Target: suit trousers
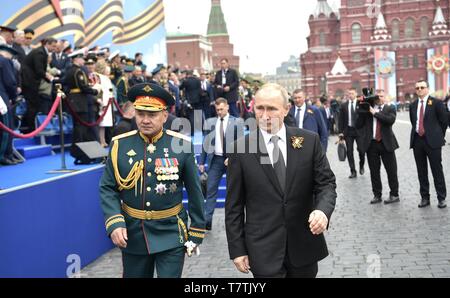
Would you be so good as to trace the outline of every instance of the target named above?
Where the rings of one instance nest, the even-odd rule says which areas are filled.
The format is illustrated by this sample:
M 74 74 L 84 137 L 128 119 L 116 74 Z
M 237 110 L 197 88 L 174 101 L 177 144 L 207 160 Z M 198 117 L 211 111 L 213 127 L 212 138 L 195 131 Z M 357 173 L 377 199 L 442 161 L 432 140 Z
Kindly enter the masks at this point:
M 427 143 L 425 138 L 415 134 L 413 146 L 414 155 L 416 163 L 420 185 L 420 193 L 422 198 L 429 200 L 430 198 L 429 187 L 428 172 L 428 168 L 427 159 L 429 161 L 434 180 L 435 188 L 437 192 L 437 197 L 439 201 L 444 201 L 446 198 L 446 185 L 443 171 L 442 162 L 442 148 L 434 149 L 430 147 Z
M 26 112 L 23 119 L 23 125 L 28 128 L 22 132 L 24 133 L 29 133 L 35 130 L 35 119 L 37 114 L 40 107 L 40 99 L 38 94 L 38 90 L 33 90 L 25 89 L 24 87 L 23 94 L 26 100 L 27 107 Z
M 158 253 L 149 255 L 133 255 L 122 252 L 123 272 L 123 278 L 153 278 L 155 269 L 156 267 L 157 278 L 181 278 L 184 264 L 185 252 L 185 247 L 178 247 L 173 249 Z
M 371 176 L 372 188 L 374 196 L 381 198 L 382 194 L 382 186 L 380 173 L 381 161 L 382 161 L 387 173 L 391 196 L 399 196 L 399 186 L 397 172 L 397 164 L 395 152 L 388 152 L 382 142 L 377 142 L 376 140 L 372 140 L 367 153 L 368 162 Z
M 355 134 L 345 136 L 345 141 L 347 149 L 347 156 L 350 168 L 352 173 L 356 172 L 354 156 L 354 142 L 357 142 L 356 132 L 355 130 Z M 364 167 L 365 160 L 365 156 L 364 152 L 357 147 L 357 148 L 359 155 L 359 161 L 360 169 Z M 354 129 L 350 128 L 349 127 L 349 131 Z
M 237 102 L 230 102 L 228 103 L 229 105 L 229 111 L 230 115 L 236 118 L 240 118 L 240 114 L 237 104 Z
M 226 167 L 224 164 L 226 157 L 215 155 L 214 156 L 211 161 L 211 165 L 209 165 L 208 173 L 207 186 L 207 195 L 205 207 L 205 218 L 207 225 L 211 225 L 213 216 L 215 209 L 218 194 L 218 190 L 220 182 L 223 176 L 226 172 Z
M 318 264 L 317 262 L 307 265 L 299 267 L 293 266 L 290 261 L 287 253 L 286 253 L 284 262 L 282 268 L 280 272 L 274 276 L 265 276 L 254 274 L 254 278 L 316 278 L 318 271 Z

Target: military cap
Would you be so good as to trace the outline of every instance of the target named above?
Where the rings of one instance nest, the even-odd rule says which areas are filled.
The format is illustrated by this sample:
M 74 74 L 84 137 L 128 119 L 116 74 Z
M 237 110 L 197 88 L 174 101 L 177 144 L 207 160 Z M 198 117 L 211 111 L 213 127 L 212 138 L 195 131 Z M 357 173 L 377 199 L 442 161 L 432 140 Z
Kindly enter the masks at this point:
M 162 87 L 156 84 L 150 83 L 144 83 L 133 86 L 129 91 L 127 95 L 128 95 L 128 100 L 134 103 L 135 109 L 140 110 L 154 112 L 162 111 L 167 109 L 167 107 L 173 106 L 175 103 L 174 97 L 167 91 Z
M 124 73 L 125 72 L 129 73 L 134 71 L 135 69 L 134 65 L 127 65 L 129 64 L 125 65 L 124 69 Z
M 112 53 L 111 54 L 109 57 L 109 60 L 112 60 L 113 59 L 121 53 L 119 52 L 121 51 L 117 50 Z
M 15 32 L 17 29 L 18 28 L 7 26 L 0 26 L 0 31 L 11 32 Z
M 18 54 L 18 52 L 13 48 L 6 45 L 0 45 L 0 51 L 5 51 L 9 53 L 14 56 Z
M 156 68 L 154 70 L 153 68 L 152 74 L 153 76 L 157 74 L 163 69 L 165 69 L 164 65 L 162 64 L 158 64 Z
M 73 59 L 78 58 L 84 58 L 84 57 L 86 53 L 86 49 L 82 48 L 83 49 L 79 49 L 75 51 L 68 55 L 68 57 Z
M 90 65 L 95 64 L 97 62 L 97 58 L 95 54 L 91 53 L 87 53 L 89 54 L 87 55 L 85 64 Z

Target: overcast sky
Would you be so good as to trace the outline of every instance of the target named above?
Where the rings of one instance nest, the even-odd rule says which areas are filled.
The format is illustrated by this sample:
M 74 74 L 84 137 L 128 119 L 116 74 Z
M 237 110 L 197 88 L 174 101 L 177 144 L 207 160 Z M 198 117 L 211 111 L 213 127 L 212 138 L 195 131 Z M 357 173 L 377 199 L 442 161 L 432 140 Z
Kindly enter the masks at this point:
M 264 74 L 274 74 L 278 66 L 292 55 L 298 56 L 307 49 L 306 38 L 309 34 L 308 20 L 309 15 L 313 13 L 317 4 L 317 0 L 222 0 L 222 6 L 231 40 L 235 47 L 235 54 L 241 56 L 241 72 L 256 72 Z M 164 0 L 165 6 L 167 32 L 177 32 L 199 34 L 206 34 L 212 0 Z M 340 0 L 327 0 L 331 7 L 338 7 Z

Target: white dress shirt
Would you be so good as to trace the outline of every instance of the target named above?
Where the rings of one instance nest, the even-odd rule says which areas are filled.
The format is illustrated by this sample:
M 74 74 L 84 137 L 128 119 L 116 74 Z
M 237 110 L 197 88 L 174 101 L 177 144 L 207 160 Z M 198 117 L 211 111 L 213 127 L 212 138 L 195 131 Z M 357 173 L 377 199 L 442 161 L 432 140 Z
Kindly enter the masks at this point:
M 373 139 L 376 140 L 376 133 L 377 123 L 378 119 L 375 117 L 373 117 Z M 382 111 L 384 107 L 384 105 L 380 106 L 376 106 L 375 109 L 375 110 L 377 113 Z M 380 124 L 381 126 L 381 123 Z
M 228 69 L 224 70 L 222 70 L 222 85 L 226 85 L 227 81 L 226 76 L 227 71 L 228 73 Z
M 306 104 L 304 104 L 300 107 L 297 107 L 296 105 L 296 112 L 295 116 L 297 116 L 297 112 L 298 114 L 300 111 L 299 128 L 303 129 L 304 116 L 306 111 Z
M 222 147 L 222 140 L 220 136 L 220 126 L 221 122 L 220 117 L 218 117 L 216 122 L 215 133 L 215 155 L 223 156 L 223 146 L 225 146 L 224 144 Z M 227 127 L 229 119 L 229 114 L 227 114 L 223 119 L 223 130 L 224 128 L 223 134 L 225 139 L 226 139 L 226 135 Z
M 349 123 L 348 121 L 348 126 L 351 127 L 352 125 L 352 116 L 351 109 L 352 111 L 352 106 L 353 104 L 353 109 L 355 112 L 356 115 L 356 99 L 352 101 L 351 100 L 347 101 L 349 102 L 348 109 L 349 118 L 348 119 Z
M 416 132 L 419 133 L 420 114 L 421 106 L 421 100 L 419 97 L 418 101 L 417 112 Z M 426 95 L 423 100 L 423 102 L 424 110 L 423 108 L 424 115 L 425 117 L 425 112 L 427 107 L 427 103 L 429 98 L 429 95 Z
M 286 168 L 287 166 L 287 135 L 285 126 L 284 123 L 282 127 L 280 130 L 276 135 L 280 138 L 278 145 L 283 156 L 285 162 Z M 273 153 L 274 145 L 271 140 L 271 139 L 274 135 L 275 134 L 271 134 L 261 129 L 260 130 L 264 140 L 264 143 L 266 146 L 270 160 L 273 166 L 274 164 L 273 157 Z

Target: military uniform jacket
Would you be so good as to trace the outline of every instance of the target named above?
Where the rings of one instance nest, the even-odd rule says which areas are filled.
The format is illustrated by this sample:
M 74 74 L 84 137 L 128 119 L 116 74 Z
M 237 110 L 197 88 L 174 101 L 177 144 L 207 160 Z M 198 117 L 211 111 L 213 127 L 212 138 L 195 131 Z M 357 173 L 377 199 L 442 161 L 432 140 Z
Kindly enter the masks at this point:
M 65 78 L 65 88 L 66 86 L 68 96 L 67 97 L 69 101 L 75 112 L 82 113 L 88 113 L 88 95 L 96 95 L 98 94 L 97 90 L 93 89 L 89 86 L 89 82 L 88 78 L 86 74 L 80 67 L 76 65 L 72 65 L 68 71 Z
M 121 76 L 117 82 L 117 99 L 118 103 L 122 105 L 123 104 L 128 100 L 127 93 L 128 95 L 129 85 L 128 80 L 125 76 Z
M 117 227 L 127 228 L 128 242 L 124 252 L 136 255 L 146 255 L 160 252 L 183 246 L 187 240 L 199 244 L 203 241 L 205 224 L 203 207 L 204 200 L 199 181 L 192 145 L 184 136 L 174 132 L 163 130 L 160 135 L 150 140 L 139 132 L 134 131 L 118 136 L 113 140 L 113 144 L 100 185 L 101 205 L 104 213 L 106 230 L 109 236 Z M 131 216 L 125 210 L 126 206 L 136 209 L 150 211 L 157 211 L 166 210 L 182 204 L 183 186 L 187 189 L 189 200 L 188 206 L 190 221 L 190 226 L 188 230 L 188 215 L 184 207 L 177 215 L 157 220 L 141 220 Z M 123 178 L 130 177 L 137 183 L 128 182 L 129 189 L 122 189 L 117 178 L 118 173 Z M 191 153 L 172 153 L 172 142 L 189 149 Z M 160 174 L 163 170 L 167 174 Z

